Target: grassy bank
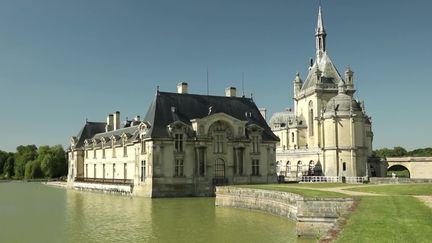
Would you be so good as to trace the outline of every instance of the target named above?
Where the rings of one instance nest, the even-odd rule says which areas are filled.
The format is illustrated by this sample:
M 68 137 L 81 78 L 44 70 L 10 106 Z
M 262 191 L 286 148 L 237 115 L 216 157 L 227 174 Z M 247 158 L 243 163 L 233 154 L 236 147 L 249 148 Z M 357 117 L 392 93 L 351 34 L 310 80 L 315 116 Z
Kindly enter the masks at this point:
M 352 215 L 345 226 L 341 234 L 336 241 L 341 243 L 346 242 L 429 242 L 432 238 L 432 210 L 415 198 L 410 196 L 391 196 L 369 197 L 361 197 L 361 201 L 357 209 Z
M 432 184 L 406 184 L 402 185 L 377 185 L 364 187 L 352 188 L 347 189 L 347 190 L 354 191 L 369 192 L 382 194 L 389 195 L 432 195 Z
M 346 192 L 353 191 L 375 193 L 379 196 L 357 196 L 360 201 L 358 208 L 353 213 L 348 220 L 342 231 L 336 240 L 337 243 L 352 242 L 363 242 L 367 243 L 372 242 L 431 242 L 432 236 L 432 209 L 428 207 L 422 202 L 412 196 L 417 195 L 425 195 L 432 196 L 432 184 L 380 185 L 358 185 L 335 183 L 318 183 L 312 184 L 305 183 L 301 184 L 280 184 L 258 185 L 243 185 L 239 187 L 281 191 L 295 193 L 307 197 L 351 197 L 341 193 L 326 191 L 321 191 L 337 187 L 351 187 L 341 190 Z

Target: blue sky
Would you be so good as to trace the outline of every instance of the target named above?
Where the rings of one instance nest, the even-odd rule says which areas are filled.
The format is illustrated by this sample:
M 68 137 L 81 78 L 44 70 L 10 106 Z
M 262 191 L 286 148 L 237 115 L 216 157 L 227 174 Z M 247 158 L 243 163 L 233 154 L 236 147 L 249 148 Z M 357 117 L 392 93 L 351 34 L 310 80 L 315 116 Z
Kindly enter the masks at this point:
M 145 114 L 158 85 L 162 91 L 175 91 L 177 82 L 188 81 L 190 93 L 206 94 L 206 68 L 209 67 L 210 95 L 222 95 L 226 86 L 236 86 L 241 93 L 241 76 L 245 72 L 245 92 L 248 96 L 252 93 L 258 106 L 268 108 L 268 115 L 292 106 L 292 81 L 297 71 L 305 78 L 309 60 L 315 54 L 314 31 L 317 15 L 318 1 L 310 0 L 125 0 L 0 0 L 0 150 L 13 151 L 20 144 L 52 145 L 59 144 L 67 145 L 70 137 L 77 134 L 87 118 L 91 121 L 104 121 L 107 114 L 120 110 L 123 119 Z M 355 73 L 356 98 L 364 100 L 368 114 L 372 116 L 375 148 L 401 146 L 409 149 L 430 146 L 431 131 L 432 49 L 431 13 L 432 0 L 393 1 L 323 0 L 324 23 L 327 31 L 327 50 L 333 61 L 342 73 L 349 64 Z

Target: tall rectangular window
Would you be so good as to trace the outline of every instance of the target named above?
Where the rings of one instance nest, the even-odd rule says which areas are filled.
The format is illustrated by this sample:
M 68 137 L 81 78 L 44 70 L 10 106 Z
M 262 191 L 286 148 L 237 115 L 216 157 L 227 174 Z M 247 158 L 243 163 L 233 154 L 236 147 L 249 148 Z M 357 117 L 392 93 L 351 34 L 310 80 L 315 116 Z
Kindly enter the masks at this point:
M 254 153 L 258 153 L 259 151 L 259 137 L 257 136 L 252 136 L 252 152 Z
M 215 135 L 214 148 L 214 153 L 223 153 L 224 149 L 224 135 L 220 134 L 216 134 L 218 135 Z
M 184 164 L 183 159 L 176 159 L 175 162 L 175 176 L 179 177 L 184 176 Z
M 259 160 L 254 159 L 253 161 L 252 159 L 252 175 L 255 176 L 259 176 Z
M 236 175 L 242 175 L 243 173 L 243 153 L 244 149 L 242 148 L 235 148 L 234 151 L 234 168 L 233 168 L 235 176 Z
M 90 177 L 88 175 L 88 164 L 86 164 L 85 175 L 86 178 Z
M 103 179 L 105 179 L 105 164 L 103 164 Z
M 88 149 L 86 147 L 85 154 L 85 158 L 88 159 Z
M 238 157 L 237 155 L 238 169 L 238 173 L 239 175 L 243 175 L 244 173 L 243 160 L 243 156 L 244 150 L 245 149 L 241 148 L 237 150 L 237 153 Z
M 142 139 L 141 142 L 141 154 L 145 154 L 146 152 L 146 144 L 145 140 Z
M 127 154 L 127 147 L 124 143 L 123 148 L 123 153 L 124 157 L 125 157 L 129 156 Z
M 146 162 L 147 161 L 143 160 L 141 162 L 141 182 L 144 182 L 146 177 Z
M 124 178 L 126 181 L 127 177 L 127 163 L 124 163 Z
M 105 159 L 105 149 L 103 146 L 102 151 L 102 158 Z
M 175 150 L 178 152 L 182 152 L 183 150 L 183 134 L 175 134 Z
M 113 164 L 113 168 L 112 166 L 113 170 L 112 172 L 113 174 L 113 180 L 115 178 L 116 168 L 116 164 Z
M 96 149 L 93 149 L 93 159 L 96 159 Z
M 93 173 L 94 171 L 94 176 L 92 177 L 96 178 L 96 164 L 94 164 L 93 168 L 94 166 L 93 171 L 94 169 Z
M 200 148 L 198 149 L 199 155 L 198 154 L 199 164 L 199 175 L 201 176 L 205 176 L 205 150 L 204 148 Z

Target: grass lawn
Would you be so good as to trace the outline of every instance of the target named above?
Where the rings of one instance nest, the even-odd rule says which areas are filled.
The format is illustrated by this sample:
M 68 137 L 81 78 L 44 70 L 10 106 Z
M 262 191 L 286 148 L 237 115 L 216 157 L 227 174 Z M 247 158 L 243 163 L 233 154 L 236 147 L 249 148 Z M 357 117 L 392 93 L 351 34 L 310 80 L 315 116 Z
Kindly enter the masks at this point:
M 320 197 L 341 198 L 345 198 L 350 197 L 350 196 L 340 193 L 335 192 L 321 191 L 309 189 L 305 187 L 304 189 L 302 188 L 296 188 L 293 186 L 297 186 L 300 184 L 257 184 L 253 185 L 236 185 L 236 187 L 249 188 L 256 189 L 271 190 L 276 191 L 289 192 L 301 195 L 305 197 Z
M 362 197 L 359 205 L 357 209 L 350 218 L 336 242 L 427 242 L 431 242 L 432 236 L 432 210 L 414 197 L 404 196 L 391 196 L 369 197 Z M 375 189 L 375 186 L 370 189 Z
M 371 186 L 355 188 L 345 189 L 348 190 L 354 191 L 369 192 L 389 195 L 432 195 L 432 184 L 407 184 L 403 185 L 383 185 Z

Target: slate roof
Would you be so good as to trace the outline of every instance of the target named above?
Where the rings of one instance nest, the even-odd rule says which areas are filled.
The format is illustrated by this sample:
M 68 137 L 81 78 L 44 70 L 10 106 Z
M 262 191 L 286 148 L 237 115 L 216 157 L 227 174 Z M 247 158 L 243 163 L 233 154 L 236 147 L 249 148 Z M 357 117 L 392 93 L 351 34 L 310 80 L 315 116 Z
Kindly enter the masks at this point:
M 252 124 L 256 124 L 264 129 L 262 139 L 265 141 L 278 141 L 278 139 L 271 130 L 256 105 L 251 98 L 239 97 L 212 96 L 206 95 L 188 94 L 184 94 L 164 92 L 158 92 L 155 97 L 143 121 L 148 121 L 151 125 L 150 131 L 146 135 L 153 138 L 168 138 L 169 135 L 167 126 L 176 121 L 180 121 L 186 124 L 191 124 L 191 120 L 203 118 L 209 115 L 219 113 L 224 113 L 242 121 L 247 121 L 247 125 Z
M 83 147 L 85 139 L 87 139 L 92 138 L 95 134 L 100 133 L 105 131 L 106 123 L 104 122 L 89 122 L 87 121 L 83 128 L 80 131 L 77 136 L 76 135 L 78 141 L 76 145 L 74 145 L 78 148 L 79 147 Z
M 334 86 L 334 88 L 337 88 L 337 86 L 342 79 L 341 76 L 336 68 L 327 54 L 327 52 L 324 52 L 322 57 L 316 60 L 309 72 L 306 78 L 302 87 L 302 90 L 305 90 L 312 86 L 316 85 L 318 80 L 315 73 L 318 68 L 322 73 L 321 83 L 325 84 Z
M 111 137 L 114 136 L 116 137 L 116 145 L 117 145 L 121 143 L 121 136 L 123 133 L 132 135 L 128 137 L 126 143 L 132 142 L 136 140 L 139 136 L 138 127 L 138 125 L 134 126 L 126 127 L 115 130 L 112 131 L 99 133 L 94 135 L 92 138 L 102 139 L 102 137 L 108 138 L 110 142 L 106 145 L 109 146 L 111 145 Z

